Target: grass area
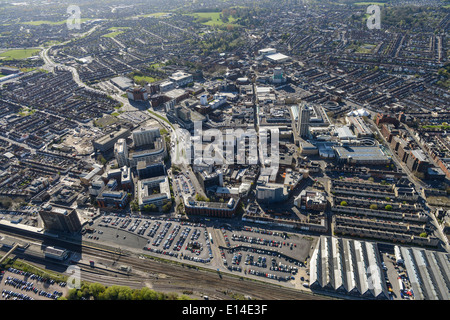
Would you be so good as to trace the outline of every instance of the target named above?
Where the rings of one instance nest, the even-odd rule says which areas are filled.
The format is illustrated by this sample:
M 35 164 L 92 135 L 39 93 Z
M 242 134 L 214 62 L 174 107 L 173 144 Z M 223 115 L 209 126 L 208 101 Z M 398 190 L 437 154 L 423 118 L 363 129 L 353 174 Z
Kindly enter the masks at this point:
M 449 130 L 450 129 L 450 125 L 446 125 L 442 124 L 444 125 L 427 125 L 421 126 L 424 128 L 430 129 L 434 129 Z
M 131 29 L 131 27 L 111 27 L 106 30 L 114 31 L 118 30 Z
M 137 75 L 133 77 L 133 80 L 137 83 L 144 82 L 144 81 L 148 83 L 151 83 L 157 81 L 157 79 L 149 76 L 139 76 Z
M 372 50 L 377 46 L 373 44 L 363 44 L 357 48 L 356 52 L 361 53 L 365 53 L 367 54 L 372 52 Z
M 116 31 L 114 32 L 109 33 L 107 34 L 101 36 L 103 37 L 110 37 L 112 38 L 120 34 L 124 33 L 124 31 Z
M 151 64 L 149 67 L 149 68 L 154 69 L 160 69 L 162 66 L 162 64 L 158 63 L 153 63 L 155 64 Z
M 62 281 L 67 282 L 68 277 L 64 275 L 55 272 L 51 272 L 47 270 L 44 270 L 20 260 L 9 258 L 7 258 L 2 267 L 6 270 L 10 267 L 27 272 L 29 272 L 40 276 L 44 278 L 47 278 L 52 279 L 58 282 Z
M 19 60 L 28 58 L 37 54 L 40 52 L 40 49 L 12 49 L 14 50 L 10 50 L 0 53 L 0 57 L 4 57 L 4 60 Z
M 229 16 L 228 21 L 229 22 L 225 22 L 219 17 L 221 16 L 221 12 L 196 12 L 198 13 L 187 14 L 196 18 L 196 22 L 198 22 L 204 25 L 213 26 L 213 25 L 220 26 L 225 24 L 228 25 L 233 25 L 233 23 L 237 20 L 231 16 Z
M 32 115 L 37 111 L 35 110 L 30 108 L 24 107 L 20 109 L 19 114 L 21 116 L 27 116 Z

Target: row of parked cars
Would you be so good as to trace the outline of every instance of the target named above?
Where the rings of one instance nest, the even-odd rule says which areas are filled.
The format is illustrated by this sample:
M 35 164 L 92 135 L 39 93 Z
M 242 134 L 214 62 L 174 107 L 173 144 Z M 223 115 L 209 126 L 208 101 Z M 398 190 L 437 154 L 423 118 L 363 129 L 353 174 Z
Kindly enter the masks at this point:
M 9 266 L 8 271 L 15 274 L 22 275 L 25 277 L 29 277 L 32 280 L 34 280 L 52 285 L 55 284 L 55 280 L 43 277 L 29 272 L 24 272 L 26 271 L 16 269 Z M 65 282 L 60 282 L 57 284 L 61 287 L 64 287 L 68 284 Z M 1 277 L 0 279 L 1 281 Z
M 147 235 L 148 235 L 148 236 L 153 238 L 159 228 L 161 224 L 161 222 L 157 221 L 156 224 L 154 224 Z
M 232 234 L 232 239 L 233 241 L 237 241 L 255 244 L 271 246 L 272 247 L 279 247 L 283 246 L 281 241 L 271 240 L 255 237 L 252 237 L 241 235 Z
M 6 300 L 11 298 L 14 300 L 34 300 L 34 299 L 26 294 L 22 293 L 15 292 L 11 290 L 3 289 L 2 292 L 2 298 Z
M 264 272 L 252 269 L 249 269 L 248 273 L 250 274 L 268 278 L 271 279 L 273 279 L 281 281 L 288 281 L 294 277 L 290 276 L 279 276 L 275 274 L 266 273 Z
M 191 228 L 189 227 L 184 227 L 181 234 L 179 239 L 175 245 L 173 249 L 176 251 L 180 251 L 191 230 Z M 197 230 L 196 228 L 195 231 Z

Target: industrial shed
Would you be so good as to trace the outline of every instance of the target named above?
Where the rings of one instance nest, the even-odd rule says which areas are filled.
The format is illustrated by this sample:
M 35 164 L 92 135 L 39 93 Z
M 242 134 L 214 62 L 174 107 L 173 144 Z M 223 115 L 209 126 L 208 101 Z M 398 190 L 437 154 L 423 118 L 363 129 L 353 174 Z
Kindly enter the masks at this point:
M 419 300 L 450 300 L 450 254 L 446 253 L 416 248 L 406 247 L 397 247 L 396 252 L 399 253 L 396 261 L 403 262 L 406 269 L 408 276 L 414 295 L 414 299 Z
M 333 291 L 337 293 L 346 294 L 371 299 L 389 299 L 389 295 L 381 265 L 381 260 L 376 243 L 339 238 L 335 237 L 321 236 L 312 255 L 310 265 L 310 286 L 311 290 L 326 291 Z

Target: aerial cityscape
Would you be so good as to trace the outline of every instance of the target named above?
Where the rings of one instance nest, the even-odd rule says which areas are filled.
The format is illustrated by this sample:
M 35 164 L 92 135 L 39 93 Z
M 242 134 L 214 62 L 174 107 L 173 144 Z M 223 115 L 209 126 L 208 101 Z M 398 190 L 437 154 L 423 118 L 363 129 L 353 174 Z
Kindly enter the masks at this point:
M 290 300 L 450 300 L 450 0 L 378 0 L 374 3 L 355 0 L 76 0 L 4 0 L 0 5 L 0 300 L 183 300 L 187 307 L 177 315 L 264 314 L 271 308 L 257 301 Z M 189 301 L 248 301 L 248 309 L 207 307 L 195 309 Z

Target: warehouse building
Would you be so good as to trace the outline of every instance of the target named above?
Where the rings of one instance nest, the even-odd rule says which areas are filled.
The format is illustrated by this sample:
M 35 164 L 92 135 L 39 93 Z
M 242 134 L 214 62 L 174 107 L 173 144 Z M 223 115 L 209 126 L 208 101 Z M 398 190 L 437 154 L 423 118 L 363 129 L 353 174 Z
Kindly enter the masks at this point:
M 274 54 L 266 55 L 266 59 L 273 63 L 282 63 L 286 62 L 290 60 L 290 57 L 280 53 L 276 53 Z
M 415 300 L 450 300 L 450 254 L 441 252 L 409 247 L 402 247 L 396 246 L 395 250 L 398 256 L 397 260 L 403 263 L 407 271 L 408 277 L 411 285 Z
M 334 147 L 336 158 L 338 163 L 354 165 L 385 165 L 390 164 L 391 160 L 388 156 L 387 157 L 379 147 L 361 146 L 337 146 Z
M 312 255 L 310 263 L 310 286 L 311 290 L 324 291 L 331 291 L 335 293 L 346 294 L 371 299 L 389 299 L 389 295 L 382 269 L 381 260 L 377 245 L 374 243 L 326 236 L 321 236 Z

